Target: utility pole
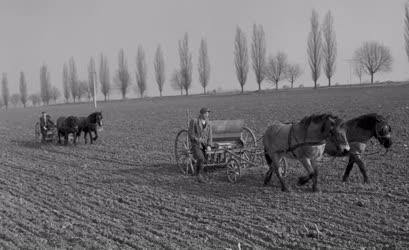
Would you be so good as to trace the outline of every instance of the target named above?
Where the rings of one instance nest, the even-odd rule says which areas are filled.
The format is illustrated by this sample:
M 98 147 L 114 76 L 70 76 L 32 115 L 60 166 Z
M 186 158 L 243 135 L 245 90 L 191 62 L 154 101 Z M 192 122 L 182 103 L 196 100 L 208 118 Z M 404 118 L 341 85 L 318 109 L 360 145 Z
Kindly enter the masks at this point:
M 93 92 L 94 99 L 93 97 L 94 104 L 94 108 L 97 109 L 96 93 L 96 72 L 94 71 L 92 72 L 94 76 L 93 79 L 93 88 L 94 94 Z

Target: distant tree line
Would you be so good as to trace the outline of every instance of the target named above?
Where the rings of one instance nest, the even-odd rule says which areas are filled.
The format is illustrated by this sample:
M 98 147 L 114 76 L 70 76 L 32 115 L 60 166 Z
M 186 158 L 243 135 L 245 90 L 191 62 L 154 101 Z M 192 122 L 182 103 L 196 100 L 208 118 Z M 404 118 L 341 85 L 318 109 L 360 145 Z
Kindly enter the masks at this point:
M 14 106 L 21 104 L 25 108 L 30 101 L 34 107 L 41 104 L 48 105 L 52 102 L 56 103 L 62 95 L 64 102 L 79 102 L 85 99 L 89 101 L 96 99 L 95 94 L 99 92 L 103 95 L 105 101 L 109 99 L 113 89 L 107 57 L 100 53 L 98 70 L 94 57 L 90 58 L 87 68 L 88 75 L 87 79 L 81 80 L 78 75 L 75 61 L 72 56 L 62 67 L 62 93 L 51 83 L 50 74 L 45 63 L 40 68 L 40 93 L 27 94 L 27 82 L 24 72 L 20 72 L 19 83 L 19 93 L 9 94 L 7 74 L 3 72 L 1 82 L 1 96 L 0 105 L 8 109 L 10 103 Z M 267 56 L 267 50 L 264 30 L 262 24 L 253 24 L 251 43 L 249 49 L 245 32 L 237 26 L 234 40 L 233 61 L 237 79 L 242 93 L 246 83 L 251 61 L 251 66 L 255 77 L 258 90 L 262 89 L 262 82 L 270 83 L 278 90 L 281 80 L 287 80 L 292 88 L 303 72 L 300 64 L 288 62 L 286 53 L 282 51 Z M 307 59 L 315 89 L 318 87 L 318 81 L 322 71 L 331 87 L 336 70 L 337 46 L 333 14 L 328 10 L 320 26 L 318 13 L 313 9 L 310 20 L 310 30 L 307 40 Z M 387 72 L 391 70 L 393 60 L 389 48 L 377 41 L 365 41 L 354 53 L 351 61 L 353 65 L 353 71 L 361 84 L 364 73 L 369 75 L 372 84 L 374 81 L 374 75 L 379 72 Z M 179 64 L 170 74 L 170 87 L 182 94 L 188 95 L 192 85 L 193 59 L 189 44 L 189 38 L 186 32 L 182 39 L 178 41 Z M 118 65 L 113 77 L 114 88 L 118 89 L 125 100 L 132 84 L 132 74 L 129 68 L 124 49 L 120 49 L 118 53 Z M 146 56 L 143 46 L 138 46 L 136 57 L 135 80 L 135 90 L 140 97 L 144 97 L 148 88 L 148 66 L 146 62 Z M 206 38 L 201 38 L 197 63 L 198 81 L 206 95 L 211 73 L 211 69 Z M 161 45 L 157 45 L 153 60 L 154 76 L 160 97 L 162 96 L 166 81 L 165 58 Z M 409 60 L 409 4 L 405 4 L 404 32 L 405 50 Z

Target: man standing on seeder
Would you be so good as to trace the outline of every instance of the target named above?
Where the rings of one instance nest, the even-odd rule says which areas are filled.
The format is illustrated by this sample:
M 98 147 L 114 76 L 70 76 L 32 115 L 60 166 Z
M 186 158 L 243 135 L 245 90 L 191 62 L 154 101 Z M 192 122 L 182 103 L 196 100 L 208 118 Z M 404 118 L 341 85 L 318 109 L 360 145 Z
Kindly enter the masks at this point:
M 203 169 L 203 165 L 205 161 L 206 150 L 209 151 L 211 150 L 212 142 L 212 135 L 211 126 L 209 122 L 209 116 L 210 110 L 205 107 L 200 109 L 200 113 L 198 118 L 190 120 L 188 132 L 191 145 L 191 150 L 196 161 L 196 173 L 198 182 L 202 183 L 205 182 L 202 173 Z

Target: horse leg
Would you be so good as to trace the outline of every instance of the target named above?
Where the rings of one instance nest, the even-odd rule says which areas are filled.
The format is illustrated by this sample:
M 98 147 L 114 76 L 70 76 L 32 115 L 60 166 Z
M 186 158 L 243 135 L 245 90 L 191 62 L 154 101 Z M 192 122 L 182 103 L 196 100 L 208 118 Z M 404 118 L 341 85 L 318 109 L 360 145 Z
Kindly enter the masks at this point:
M 280 159 L 275 155 L 272 160 L 273 160 L 274 169 L 276 172 L 277 177 L 280 182 L 281 186 L 281 191 L 286 192 L 290 192 L 290 191 L 285 183 L 282 175 L 280 169 Z
M 97 129 L 94 130 L 95 136 L 93 139 L 94 141 L 97 140 L 98 136 L 98 134 Z
M 91 130 L 89 132 L 90 142 L 92 145 L 94 140 L 92 136 L 92 135 Z
M 274 154 L 273 155 L 269 157 L 271 158 L 273 167 L 280 182 L 281 186 L 281 190 L 284 192 L 288 192 L 290 191 L 287 186 L 283 178 L 281 171 L 279 171 L 279 160 L 278 155 Z
M 343 176 L 342 181 L 345 182 L 347 181 L 350 174 L 350 172 L 352 169 L 355 161 L 354 160 L 352 156 L 350 156 L 349 159 L 349 161 L 347 165 Z
M 77 134 L 75 133 L 73 133 L 73 142 L 75 146 L 76 144 L 77 138 Z
M 65 133 L 64 136 L 64 141 L 65 139 L 64 144 L 67 145 L 68 143 L 68 133 Z
M 313 184 L 312 188 L 313 192 L 317 192 L 319 191 L 318 186 L 318 166 L 317 162 L 313 161 L 310 163 L 312 163 L 313 171 L 313 177 L 312 175 Z
M 362 174 L 364 179 L 364 183 L 369 183 L 369 182 L 368 178 L 367 173 L 364 162 L 362 161 L 361 156 L 360 154 L 357 154 L 353 156 L 354 158 L 354 160 L 357 164 Z
M 264 182 L 264 186 L 267 186 L 271 179 L 274 169 L 272 166 L 272 160 L 269 155 L 265 152 L 265 155 L 266 161 L 269 167 L 269 169 L 265 176 Z
M 62 132 L 58 131 L 58 143 L 61 144 L 61 133 Z
M 314 176 L 314 171 L 311 165 L 311 163 L 310 159 L 306 158 L 301 158 L 300 161 L 304 167 L 308 174 L 308 175 L 300 177 L 299 176 L 298 184 L 299 186 L 304 185 Z

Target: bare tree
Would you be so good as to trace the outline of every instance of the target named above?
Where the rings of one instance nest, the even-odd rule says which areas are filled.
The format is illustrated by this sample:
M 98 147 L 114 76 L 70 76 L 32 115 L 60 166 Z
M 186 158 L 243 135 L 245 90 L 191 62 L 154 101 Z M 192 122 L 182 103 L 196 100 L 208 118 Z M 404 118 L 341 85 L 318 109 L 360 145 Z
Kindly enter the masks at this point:
M 178 42 L 179 47 L 180 67 L 180 72 L 181 82 L 186 94 L 187 95 L 188 95 L 192 80 L 192 70 L 193 66 L 192 61 L 192 55 L 190 51 L 189 50 L 188 35 L 189 34 L 185 33 L 183 40 L 179 40 L 179 44 Z
M 308 41 L 308 47 L 307 49 L 308 59 L 311 71 L 313 82 L 314 80 L 314 88 L 317 88 L 317 82 L 319 78 L 321 73 L 322 53 L 322 49 L 321 32 L 319 28 L 318 16 L 317 12 L 314 10 L 312 11 L 311 22 L 311 30 L 309 34 Z
M 296 64 L 292 64 L 287 66 L 286 76 L 288 80 L 291 84 L 291 88 L 293 88 L 293 83 L 300 77 L 302 73 L 302 69 L 301 69 L 300 65 Z
M 160 44 L 157 48 L 155 55 L 154 64 L 155 73 L 155 77 L 161 97 L 162 97 L 162 93 L 165 80 L 165 64 L 162 50 Z
M 267 79 L 274 83 L 277 91 L 279 81 L 286 77 L 287 63 L 287 58 L 286 54 L 282 52 L 278 52 L 276 56 L 270 56 L 266 68 L 266 75 Z
M 70 94 L 70 80 L 68 68 L 66 63 L 64 63 L 63 68 L 62 81 L 63 79 L 63 90 L 64 98 L 66 103 L 69 102 Z
M 24 109 L 26 107 L 27 99 L 27 84 L 25 78 L 24 72 L 21 72 L 20 75 L 20 82 L 19 86 L 20 94 L 20 100 L 23 105 Z
M 353 64 L 354 69 L 354 73 L 359 79 L 360 83 L 362 83 L 362 76 L 364 72 L 364 70 L 363 65 L 358 62 L 354 61 Z
M 131 83 L 130 80 L 130 76 L 127 63 L 123 49 L 121 49 L 118 54 L 118 69 L 115 78 L 115 80 L 120 90 L 122 95 L 122 99 L 125 99 L 128 91 L 128 87 L 129 87 Z
M 138 48 L 136 59 L 136 76 L 137 88 L 139 93 L 142 98 L 147 88 L 146 80 L 147 74 L 147 67 L 145 59 L 145 54 L 143 48 L 139 45 Z
M 4 73 L 2 75 L 2 94 L 4 106 L 8 109 L 9 98 L 10 96 L 9 92 L 8 83 L 7 75 L 8 74 Z
M 180 94 L 183 95 L 183 90 L 184 88 L 182 82 L 181 75 L 179 70 L 174 70 L 171 77 L 171 85 L 174 90 L 180 90 Z
M 404 31 L 405 49 L 407 55 L 409 60 L 409 5 L 408 1 L 405 5 L 405 14 L 404 23 L 405 21 Z
M 207 44 L 206 40 L 202 38 L 199 50 L 198 69 L 199 76 L 199 80 L 204 91 L 204 94 L 206 94 L 206 88 L 210 79 L 210 64 L 208 56 Z
M 101 91 L 104 96 L 104 100 L 106 101 L 108 96 L 109 99 L 110 89 L 110 76 L 108 62 L 107 58 L 102 55 L 104 54 L 101 54 L 100 64 L 99 77 L 100 82 L 101 86 Z
M 56 103 L 58 99 L 61 95 L 60 91 L 59 90 L 56 86 L 52 86 L 51 89 L 51 98 L 54 102 L 55 103 Z
M 324 59 L 323 66 L 325 74 L 328 80 L 328 85 L 330 88 L 331 84 L 331 79 L 335 72 L 336 69 L 335 60 L 336 62 L 337 50 L 336 35 L 333 26 L 333 19 L 332 15 L 330 11 L 329 10 L 324 19 L 323 28 L 323 55 Z
M 88 67 L 88 85 L 89 99 L 90 101 L 92 97 L 93 102 L 95 97 L 94 96 L 95 91 L 94 90 L 94 82 L 96 82 L 96 75 L 95 62 L 93 57 L 91 57 Z
M 238 27 L 237 26 L 236 32 L 234 48 L 235 64 L 236 74 L 241 87 L 241 94 L 242 92 L 243 94 L 245 82 L 246 83 L 249 66 L 248 63 L 248 57 L 247 40 L 243 31 Z
M 40 94 L 31 94 L 28 98 L 32 103 L 33 106 L 36 106 L 40 104 L 41 103 L 41 99 Z
M 45 104 L 49 105 L 49 104 L 51 97 L 51 89 L 50 76 L 46 65 L 43 65 L 40 70 L 40 89 L 41 97 L 43 104 Z
M 258 25 L 254 24 L 253 27 L 252 48 L 251 47 L 252 64 L 258 86 L 258 88 L 259 92 L 261 89 L 261 84 L 265 77 L 265 71 L 264 73 L 266 62 L 266 49 L 265 34 L 262 25 Z
M 373 83 L 373 77 L 375 73 L 380 72 L 387 72 L 391 70 L 393 60 L 391 54 L 390 50 L 385 46 L 376 42 L 365 42 L 360 48 L 355 51 L 355 56 L 354 60 L 362 66 L 366 73 L 371 76 L 371 83 Z
M 69 83 L 72 99 L 73 97 L 74 104 L 79 95 L 79 83 L 76 66 L 75 62 L 73 57 L 71 57 L 69 61 Z
M 20 95 L 17 93 L 13 94 L 12 94 L 10 98 L 10 101 L 14 107 L 17 107 L 18 103 L 19 105 L 20 99 Z
M 83 97 L 87 97 L 89 101 L 91 99 L 90 90 L 89 92 L 88 82 L 86 81 L 79 81 L 78 91 L 77 95 L 78 99 L 80 102 Z

